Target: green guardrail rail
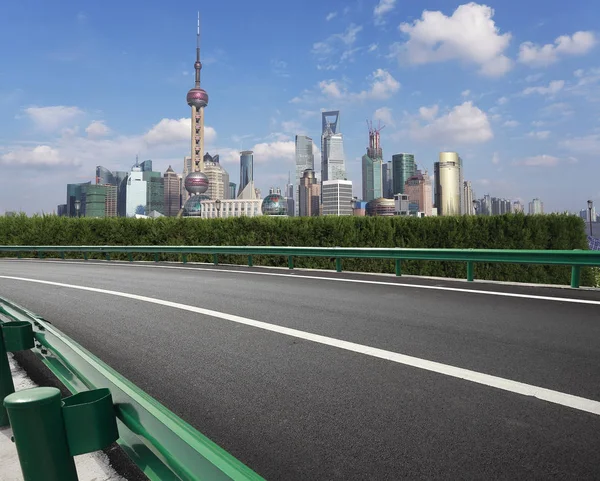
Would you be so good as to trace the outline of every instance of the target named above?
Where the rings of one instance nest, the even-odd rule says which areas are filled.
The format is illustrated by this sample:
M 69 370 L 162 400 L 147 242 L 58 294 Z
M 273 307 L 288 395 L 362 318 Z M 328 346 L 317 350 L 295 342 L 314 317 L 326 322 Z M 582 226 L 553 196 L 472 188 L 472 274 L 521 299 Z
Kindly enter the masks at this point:
M 0 313 L 13 322 L 18 321 L 32 323 L 35 346 L 32 351 L 73 394 L 81 393 L 97 389 L 107 388 L 112 395 L 119 433 L 118 444 L 151 481 L 182 481 L 215 480 L 264 481 L 264 479 L 217 445 L 150 396 L 41 317 L 10 301 L 0 297 Z
M 342 258 L 395 259 L 395 272 L 398 277 L 402 274 L 402 260 L 452 261 L 467 262 L 467 281 L 474 281 L 474 267 L 476 263 L 504 263 L 527 264 L 562 265 L 571 267 L 571 287 L 576 288 L 580 287 L 581 267 L 600 267 L 600 251 L 572 250 L 518 250 L 486 249 L 430 249 L 408 248 L 359 248 L 337 247 L 281 247 L 259 246 L 15 246 L 5 245 L 0 247 L 0 252 L 16 253 L 19 258 L 21 253 L 32 252 L 43 258 L 45 253 L 58 253 L 62 259 L 65 253 L 80 253 L 86 261 L 90 253 L 100 253 L 106 255 L 106 260 L 110 260 L 110 253 L 128 253 L 129 261 L 133 260 L 132 253 L 154 254 L 155 262 L 160 254 L 180 254 L 183 263 L 187 263 L 187 256 L 193 254 L 204 254 L 213 255 L 213 264 L 218 265 L 218 256 L 229 254 L 247 256 L 249 266 L 253 265 L 253 255 L 264 255 L 287 256 L 289 269 L 294 269 L 294 257 L 326 257 L 335 258 L 337 272 L 342 272 Z

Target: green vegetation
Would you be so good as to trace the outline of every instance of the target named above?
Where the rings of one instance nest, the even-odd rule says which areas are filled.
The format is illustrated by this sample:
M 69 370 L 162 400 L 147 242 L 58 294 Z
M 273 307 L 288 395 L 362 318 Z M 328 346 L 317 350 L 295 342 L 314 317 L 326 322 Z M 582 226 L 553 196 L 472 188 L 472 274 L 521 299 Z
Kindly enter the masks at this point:
M 560 215 L 527 216 L 523 215 L 411 218 L 401 217 L 325 217 L 285 218 L 265 217 L 204 220 L 179 218 L 139 219 L 124 218 L 82 219 L 51 216 L 29 217 L 23 216 L 0 217 L 0 245 L 238 245 L 376 247 L 529 249 L 569 250 L 588 249 L 584 221 L 576 216 Z M 570 268 L 565 266 L 514 265 L 510 264 L 475 264 L 475 277 L 481 279 L 560 284 L 569 284 Z M 404 261 L 403 274 L 466 278 L 465 262 Z M 394 272 L 393 260 L 345 259 L 343 263 L 344 270 L 372 272 Z M 298 258 L 294 260 L 296 267 L 332 269 L 335 265 L 332 258 Z M 254 265 L 287 266 L 287 259 L 275 256 L 254 256 Z M 219 262 L 241 264 L 247 262 L 243 256 L 219 256 Z M 591 269 L 582 269 L 582 285 L 591 285 L 595 282 Z M 190 261 L 210 262 L 209 256 L 196 255 L 188 257 Z M 179 260 L 177 255 L 162 255 L 161 260 Z M 136 259 L 150 260 L 150 256 L 136 255 Z M 111 258 L 126 259 L 126 254 Z

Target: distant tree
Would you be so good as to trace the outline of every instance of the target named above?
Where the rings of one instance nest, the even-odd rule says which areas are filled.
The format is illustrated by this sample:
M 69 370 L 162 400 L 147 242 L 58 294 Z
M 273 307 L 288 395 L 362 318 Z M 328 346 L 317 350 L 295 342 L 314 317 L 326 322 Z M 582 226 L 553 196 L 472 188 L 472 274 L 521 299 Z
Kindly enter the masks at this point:
M 145 206 L 141 205 L 138 205 L 135 210 L 135 214 L 144 215 L 145 215 Z

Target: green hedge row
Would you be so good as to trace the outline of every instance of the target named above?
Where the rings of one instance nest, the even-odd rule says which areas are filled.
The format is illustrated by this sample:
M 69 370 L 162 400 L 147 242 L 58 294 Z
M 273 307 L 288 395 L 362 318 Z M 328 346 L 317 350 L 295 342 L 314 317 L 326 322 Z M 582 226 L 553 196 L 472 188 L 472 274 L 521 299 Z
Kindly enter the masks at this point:
M 575 216 L 553 214 L 540 216 L 515 215 L 412 218 L 402 217 L 315 217 L 293 218 L 259 217 L 204 220 L 166 217 L 153 220 L 124 218 L 81 219 L 52 216 L 27 216 L 0 217 L 0 245 L 243 245 L 449 248 L 544 249 L 588 249 L 584 221 Z M 530 266 L 506 264 L 476 264 L 475 278 L 510 281 L 563 284 L 570 283 L 570 267 Z M 404 261 L 402 273 L 432 276 L 466 278 L 465 263 L 424 261 Z M 344 270 L 379 272 L 395 272 L 392 260 L 348 259 L 344 261 Z M 325 258 L 296 258 L 296 267 L 321 268 L 333 268 L 334 260 Z M 254 256 L 255 265 L 286 266 L 288 261 L 282 257 L 266 256 Z M 219 256 L 222 263 L 245 263 L 246 259 L 239 256 Z M 589 268 L 582 271 L 582 284 L 590 286 L 593 282 Z M 195 261 L 209 261 L 208 255 L 189 258 Z M 178 260 L 176 255 L 163 255 L 162 260 Z M 150 258 L 138 254 L 137 259 Z M 112 258 L 127 258 L 123 255 Z

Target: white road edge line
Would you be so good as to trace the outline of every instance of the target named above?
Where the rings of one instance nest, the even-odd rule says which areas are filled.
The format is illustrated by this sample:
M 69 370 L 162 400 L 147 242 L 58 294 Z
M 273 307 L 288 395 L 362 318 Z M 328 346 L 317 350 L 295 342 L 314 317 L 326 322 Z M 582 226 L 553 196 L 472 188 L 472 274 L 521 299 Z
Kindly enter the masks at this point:
M 377 358 L 421 369 L 526 396 L 531 396 L 541 400 L 597 415 L 600 415 L 600 402 L 548 389 L 436 362 L 364 345 L 255 320 L 239 316 L 174 302 L 133 294 L 103 289 L 35 279 L 1 275 L 0 278 L 4 279 L 42 284 L 122 297 L 187 311 L 265 330 Z
M 600 305 L 600 300 L 595 300 L 557 297 L 515 293 L 451 287 L 414 284 L 380 281 L 375 281 L 359 279 L 348 279 L 316 276 L 300 274 L 301 275 L 280 273 L 251 271 L 231 269 L 219 269 L 204 267 L 197 268 L 180 266 L 148 265 L 132 263 L 127 263 L 116 261 L 112 264 L 106 263 L 92 263 L 88 264 L 76 262 L 53 260 L 45 260 L 41 263 L 54 263 L 84 266 L 89 265 L 109 267 L 122 266 L 130 267 L 164 269 L 169 269 L 218 272 L 255 275 L 283 277 L 288 277 L 298 279 L 304 279 L 319 280 L 365 284 L 435 290 L 475 294 L 505 297 L 519 298 L 539 300 L 594 305 Z M 11 260 L 11 262 L 30 262 L 23 259 L 16 261 Z M 454 279 L 447 279 L 451 281 Z

